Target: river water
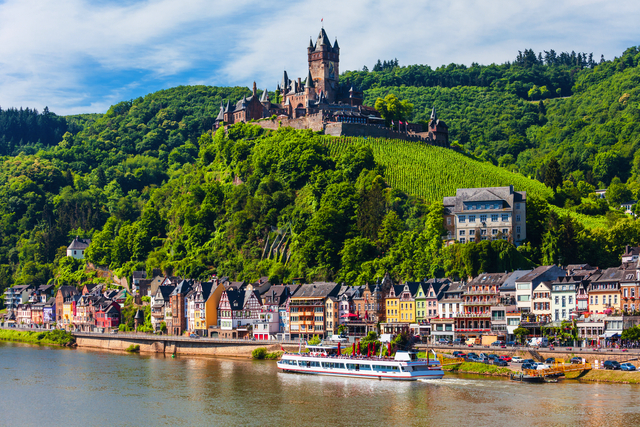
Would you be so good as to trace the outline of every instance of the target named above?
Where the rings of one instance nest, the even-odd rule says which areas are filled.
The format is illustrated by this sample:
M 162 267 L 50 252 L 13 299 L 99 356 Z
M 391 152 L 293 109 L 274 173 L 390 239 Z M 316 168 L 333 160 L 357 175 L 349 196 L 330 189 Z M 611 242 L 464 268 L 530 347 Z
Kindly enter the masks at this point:
M 278 373 L 275 362 L 212 358 L 171 357 L 107 353 L 78 349 L 53 348 L 0 342 L 0 425 L 25 426 L 167 425 L 258 426 L 353 426 L 358 425 L 415 426 L 640 426 L 640 385 L 597 384 L 566 381 L 554 384 L 523 384 L 500 379 L 455 375 L 447 375 L 444 379 L 411 383 L 298 375 Z

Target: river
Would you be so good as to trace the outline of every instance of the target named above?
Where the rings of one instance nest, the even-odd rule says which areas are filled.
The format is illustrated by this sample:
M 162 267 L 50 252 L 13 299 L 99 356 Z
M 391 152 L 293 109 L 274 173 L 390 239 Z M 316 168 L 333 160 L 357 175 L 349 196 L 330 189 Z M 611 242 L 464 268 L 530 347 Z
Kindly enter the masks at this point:
M 447 374 L 443 380 L 407 383 L 361 379 L 350 379 L 278 373 L 275 362 L 212 358 L 171 357 L 112 353 L 77 349 L 55 348 L 0 342 L 0 425 L 29 426 L 159 425 L 271 426 L 374 425 L 397 426 L 627 426 L 640 425 L 640 385 L 581 383 L 567 380 L 556 384 L 522 384 L 499 379 Z

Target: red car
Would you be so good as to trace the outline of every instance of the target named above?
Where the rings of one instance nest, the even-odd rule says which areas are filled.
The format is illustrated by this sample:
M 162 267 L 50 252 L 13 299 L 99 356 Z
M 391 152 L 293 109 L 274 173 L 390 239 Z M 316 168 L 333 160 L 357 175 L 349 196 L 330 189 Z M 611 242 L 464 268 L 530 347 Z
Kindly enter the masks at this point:
M 499 356 L 500 361 L 501 360 L 504 360 L 506 362 L 511 362 L 512 358 L 511 357 L 507 355 L 502 355 L 504 356 Z

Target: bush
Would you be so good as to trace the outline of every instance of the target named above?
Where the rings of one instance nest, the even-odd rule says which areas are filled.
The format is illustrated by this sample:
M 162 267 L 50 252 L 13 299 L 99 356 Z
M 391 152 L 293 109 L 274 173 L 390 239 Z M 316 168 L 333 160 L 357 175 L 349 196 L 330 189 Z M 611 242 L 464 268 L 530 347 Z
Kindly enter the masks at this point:
M 140 345 L 137 345 L 131 344 L 125 351 L 132 353 L 139 353 L 140 351 Z
M 270 360 L 277 360 L 282 356 L 283 352 L 281 351 L 276 351 L 266 354 L 265 359 Z
M 257 348 L 252 351 L 252 358 L 255 359 L 260 360 L 265 359 L 265 358 L 267 355 L 267 349 L 263 347 L 259 347 L 261 348 Z

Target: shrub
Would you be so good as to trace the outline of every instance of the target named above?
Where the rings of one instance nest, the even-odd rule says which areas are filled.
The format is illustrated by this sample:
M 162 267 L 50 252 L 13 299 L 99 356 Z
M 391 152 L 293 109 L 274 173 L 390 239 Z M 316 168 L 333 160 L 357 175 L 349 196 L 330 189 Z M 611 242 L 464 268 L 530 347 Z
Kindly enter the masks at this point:
M 125 351 L 132 353 L 136 353 L 140 352 L 140 345 L 137 345 L 131 344 Z
M 265 359 L 265 358 L 267 355 L 267 349 L 263 347 L 261 347 L 254 349 L 252 352 L 252 358 L 255 359 L 260 360 Z

